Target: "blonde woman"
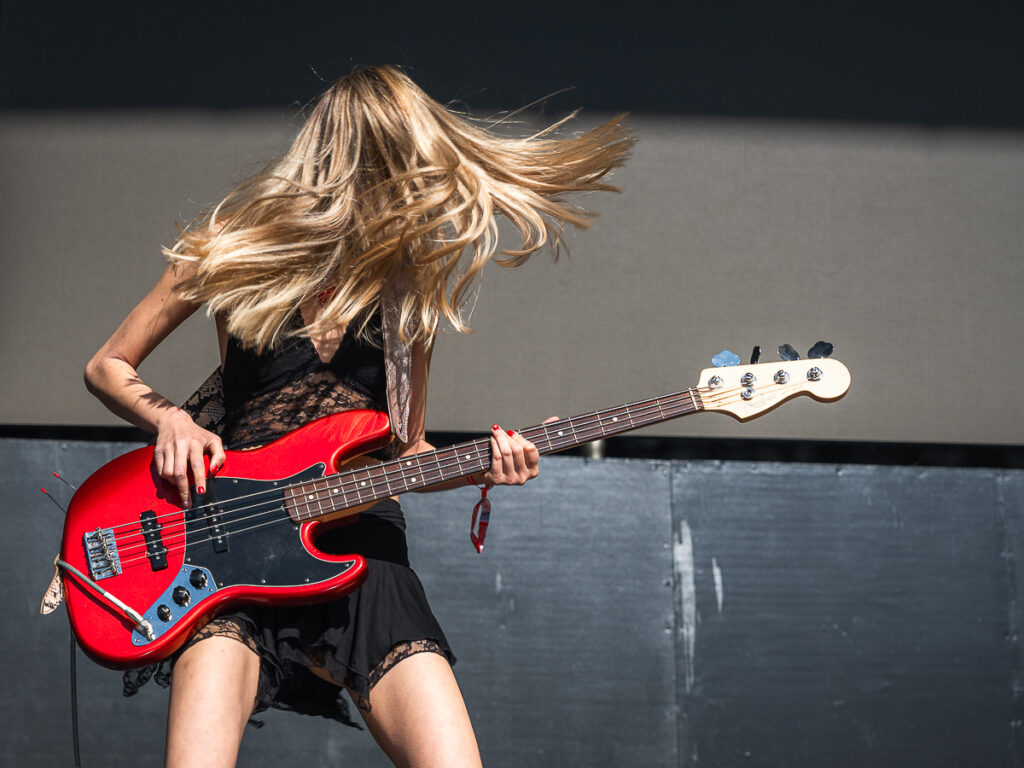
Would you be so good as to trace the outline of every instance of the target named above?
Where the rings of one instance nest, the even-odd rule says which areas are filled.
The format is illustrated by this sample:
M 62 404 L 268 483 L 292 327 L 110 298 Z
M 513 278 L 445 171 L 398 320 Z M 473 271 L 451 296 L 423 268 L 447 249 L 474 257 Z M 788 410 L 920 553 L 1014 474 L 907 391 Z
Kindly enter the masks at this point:
M 188 229 L 168 252 L 170 267 L 86 366 L 86 386 L 114 412 L 155 435 L 154 468 L 188 506 L 191 484 L 201 493 L 206 480 L 204 456 L 215 473 L 225 462 L 224 449 L 261 446 L 314 418 L 354 408 L 387 410 L 393 431 L 392 457 L 428 450 L 424 422 L 430 353 L 441 319 L 465 331 L 459 309 L 496 249 L 495 215 L 504 215 L 522 235 L 522 245 L 498 261 L 518 266 L 548 241 L 557 245 L 562 224 L 587 225 L 587 213 L 563 200 L 566 193 L 613 189 L 602 178 L 624 159 L 631 139 L 616 119 L 575 138 L 553 138 L 548 131 L 523 139 L 501 138 L 444 108 L 393 67 L 363 69 L 339 80 L 319 99 L 286 156 L 238 188 Z M 175 657 L 173 671 L 149 669 L 126 674 L 126 692 L 132 692 L 152 674 L 170 687 L 166 765 L 234 766 L 245 724 L 253 712 L 273 706 L 350 721 L 340 691 L 346 689 L 378 743 L 397 766 L 476 766 L 481 760 L 465 705 L 451 669 L 454 656 L 408 563 L 401 507 L 388 498 L 317 542 L 324 551 L 363 553 L 368 561 L 368 578 L 358 590 L 334 602 L 309 606 L 236 610 L 210 621 Z M 204 303 L 216 320 L 221 352 L 221 371 L 198 393 L 216 402 L 193 402 L 191 412 L 173 405 L 138 378 L 137 367 L 169 333 Z M 521 484 L 538 474 L 538 450 L 521 435 L 494 427 L 491 432 L 492 461 L 488 472 L 457 483 Z

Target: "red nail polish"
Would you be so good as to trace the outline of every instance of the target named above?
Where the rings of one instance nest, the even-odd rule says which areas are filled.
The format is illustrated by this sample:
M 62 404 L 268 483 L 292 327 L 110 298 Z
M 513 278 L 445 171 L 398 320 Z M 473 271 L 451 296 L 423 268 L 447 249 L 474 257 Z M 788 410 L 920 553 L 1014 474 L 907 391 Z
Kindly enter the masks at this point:
M 509 429 L 511 430 L 507 430 L 507 434 L 510 436 L 514 436 L 515 433 L 514 430 Z
M 197 490 L 200 495 L 204 495 L 205 493 L 205 489 L 203 486 L 199 486 L 198 485 Z
M 496 424 L 492 427 L 493 430 L 498 431 L 500 430 L 500 426 Z

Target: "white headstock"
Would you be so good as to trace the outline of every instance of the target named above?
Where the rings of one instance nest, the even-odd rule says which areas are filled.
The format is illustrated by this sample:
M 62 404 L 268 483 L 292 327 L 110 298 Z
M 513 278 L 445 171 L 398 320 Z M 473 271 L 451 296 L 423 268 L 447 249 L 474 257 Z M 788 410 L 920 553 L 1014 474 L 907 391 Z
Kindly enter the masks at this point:
M 705 410 L 725 412 L 742 421 L 755 417 L 796 396 L 806 394 L 822 401 L 832 401 L 841 398 L 848 390 L 851 383 L 851 375 L 845 365 L 835 359 L 814 358 L 801 360 L 710 368 L 702 371 L 697 389 Z

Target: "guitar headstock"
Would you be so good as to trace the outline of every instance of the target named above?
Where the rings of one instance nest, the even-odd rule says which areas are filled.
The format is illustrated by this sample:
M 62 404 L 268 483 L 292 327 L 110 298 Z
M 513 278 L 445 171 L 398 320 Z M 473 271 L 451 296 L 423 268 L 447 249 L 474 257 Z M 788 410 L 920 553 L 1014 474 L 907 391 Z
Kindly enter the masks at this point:
M 790 398 L 805 394 L 821 401 L 834 401 L 846 394 L 851 383 L 851 375 L 846 366 L 837 360 L 821 358 L 710 368 L 701 372 L 697 390 L 705 410 L 725 412 L 743 422 L 776 407 Z

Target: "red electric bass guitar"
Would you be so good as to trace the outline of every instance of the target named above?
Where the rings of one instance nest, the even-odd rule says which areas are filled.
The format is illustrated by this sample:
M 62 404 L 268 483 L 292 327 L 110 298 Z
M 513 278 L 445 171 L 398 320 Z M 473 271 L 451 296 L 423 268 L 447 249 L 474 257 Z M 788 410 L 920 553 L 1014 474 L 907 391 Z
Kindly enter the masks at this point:
M 387 415 L 363 409 L 320 418 L 257 450 L 228 452 L 223 475 L 208 479 L 205 495 L 194 493 L 190 510 L 180 509 L 176 491 L 154 473 L 151 447 L 134 450 L 110 462 L 90 476 L 72 497 L 64 529 L 59 563 L 64 572 L 64 589 L 71 626 L 83 650 L 98 663 L 113 668 L 136 668 L 168 657 L 213 615 L 237 603 L 277 605 L 314 602 L 335 598 L 356 588 L 365 576 L 366 564 L 361 555 L 331 556 L 316 549 L 317 533 L 335 521 L 365 509 L 378 500 L 488 469 L 490 462 L 489 437 L 382 463 L 360 462 L 358 457 L 387 443 L 390 433 Z M 795 396 L 807 394 L 824 401 L 839 399 L 850 386 L 850 372 L 837 360 L 813 359 L 704 370 L 697 388 L 524 429 L 522 433 L 544 455 L 698 411 L 720 411 L 746 421 Z

